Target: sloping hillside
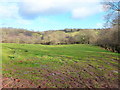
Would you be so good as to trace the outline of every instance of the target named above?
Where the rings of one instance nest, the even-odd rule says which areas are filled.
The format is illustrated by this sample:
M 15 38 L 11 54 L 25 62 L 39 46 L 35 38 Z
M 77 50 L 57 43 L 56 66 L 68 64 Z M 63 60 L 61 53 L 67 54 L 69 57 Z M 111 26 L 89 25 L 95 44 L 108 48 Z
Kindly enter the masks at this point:
M 23 29 L 7 28 L 3 28 L 1 29 L 2 31 L 2 42 L 5 43 L 24 43 L 39 44 L 48 44 L 46 45 L 51 44 L 67 44 L 82 43 L 94 43 L 96 39 L 95 38 L 97 34 L 99 31 L 100 30 L 80 29 L 73 29 L 57 30 L 52 31 L 54 30 L 47 31 L 41 32 L 39 32 L 31 31 Z

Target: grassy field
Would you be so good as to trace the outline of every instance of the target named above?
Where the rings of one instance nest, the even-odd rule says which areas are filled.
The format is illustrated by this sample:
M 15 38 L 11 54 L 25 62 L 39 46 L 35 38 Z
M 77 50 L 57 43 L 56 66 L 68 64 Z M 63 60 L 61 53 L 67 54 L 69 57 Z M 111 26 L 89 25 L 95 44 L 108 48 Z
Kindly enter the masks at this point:
M 3 83 L 5 86 L 7 83 L 7 87 L 31 87 L 48 88 L 46 87 L 53 88 L 63 88 L 61 87 L 68 88 L 72 88 L 70 87 L 79 88 L 84 88 L 88 87 L 91 88 L 112 87 L 117 88 L 118 86 L 118 65 L 118 59 L 119 61 L 118 55 L 120 56 L 119 54 L 110 52 L 96 46 L 88 45 L 80 44 L 82 45 L 42 45 L 36 44 L 38 45 L 32 44 L 2 44 L 2 62 L 3 74 L 3 78 L 12 78 L 9 80 L 16 80 L 15 84 L 8 84 L 5 80 Z M 27 82 L 30 83 L 26 85 L 22 82 Z

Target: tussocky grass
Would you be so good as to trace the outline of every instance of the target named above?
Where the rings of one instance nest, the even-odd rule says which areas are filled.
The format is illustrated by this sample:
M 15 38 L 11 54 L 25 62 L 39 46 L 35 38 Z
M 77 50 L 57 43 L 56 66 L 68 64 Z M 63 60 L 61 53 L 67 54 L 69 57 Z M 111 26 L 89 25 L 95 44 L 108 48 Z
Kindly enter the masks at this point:
M 37 85 L 42 87 L 57 88 L 64 88 L 68 87 L 69 88 L 73 87 L 75 88 L 84 87 L 82 88 L 89 87 L 93 87 L 97 88 L 106 87 L 118 87 L 118 81 L 117 83 L 118 77 L 118 67 L 120 67 L 118 63 L 120 54 L 111 52 L 97 46 L 81 44 L 63 45 L 50 45 L 30 44 L 21 44 L 7 43 L 3 43 L 2 46 L 2 67 L 3 77 L 10 77 L 22 79 L 30 80 Z

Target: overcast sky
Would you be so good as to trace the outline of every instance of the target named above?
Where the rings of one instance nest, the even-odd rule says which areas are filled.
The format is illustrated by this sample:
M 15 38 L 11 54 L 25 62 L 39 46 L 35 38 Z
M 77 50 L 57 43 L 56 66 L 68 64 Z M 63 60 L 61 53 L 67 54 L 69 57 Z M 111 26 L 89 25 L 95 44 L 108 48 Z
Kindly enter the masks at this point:
M 41 31 L 46 30 L 55 30 L 69 28 L 101 28 L 104 26 L 102 26 L 104 22 L 104 15 L 105 13 L 102 8 L 102 5 L 100 4 L 101 0 L 0 0 L 0 27 L 10 27 L 19 28 L 23 28 L 31 30 Z

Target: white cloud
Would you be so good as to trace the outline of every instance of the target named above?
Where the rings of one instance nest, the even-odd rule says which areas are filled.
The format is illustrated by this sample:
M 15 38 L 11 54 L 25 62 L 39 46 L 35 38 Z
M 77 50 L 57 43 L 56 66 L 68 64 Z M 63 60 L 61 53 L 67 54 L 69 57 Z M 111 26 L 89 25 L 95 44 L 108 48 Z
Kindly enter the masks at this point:
M 0 3 L 12 3 L 15 2 L 13 3 L 17 2 L 21 2 L 21 0 L 0 0 Z
M 93 14 L 90 10 L 89 12 L 89 8 L 83 7 L 79 8 L 77 8 L 72 11 L 72 17 L 75 18 L 83 18 L 88 16 L 92 14 Z
M 0 3 L 0 18 L 16 18 L 16 17 L 18 14 L 18 7 L 15 5 L 3 5 L 5 4 L 1 5 Z
M 96 13 L 99 12 L 100 7 L 101 8 L 99 4 L 97 4 L 101 1 L 99 0 L 83 0 L 85 1 L 81 0 L 22 0 L 21 5 L 20 3 L 19 8 L 20 14 L 24 17 L 35 17 L 41 15 L 48 15 L 53 14 L 66 13 L 70 12 L 73 16 L 75 18 L 79 18 L 86 17 L 88 16 Z
M 77 18 L 84 18 L 86 17 L 100 12 L 99 8 L 100 9 L 101 8 L 99 4 L 98 3 L 102 0 L 0 0 L 0 2 L 8 3 L 5 5 L 0 5 L 0 18 L 20 18 L 21 15 L 24 18 L 32 19 L 38 17 L 42 15 L 50 15 L 64 13 L 71 13 L 72 16 L 70 17 Z M 8 2 L 12 2 L 12 3 L 16 2 L 18 3 L 12 4 Z
M 74 18 L 78 18 L 76 19 L 81 18 L 85 18 L 85 17 L 93 15 L 97 13 L 102 12 L 101 8 L 100 10 L 101 6 L 99 5 L 91 7 L 81 7 L 73 9 L 72 14 L 73 19 Z

